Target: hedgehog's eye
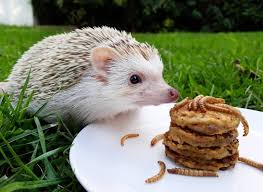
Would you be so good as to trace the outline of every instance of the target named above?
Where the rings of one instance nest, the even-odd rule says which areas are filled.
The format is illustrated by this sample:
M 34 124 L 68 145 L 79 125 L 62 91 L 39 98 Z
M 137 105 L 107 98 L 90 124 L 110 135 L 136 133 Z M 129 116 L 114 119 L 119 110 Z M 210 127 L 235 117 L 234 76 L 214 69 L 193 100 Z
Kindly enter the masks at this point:
M 141 83 L 142 81 L 140 76 L 136 74 L 132 74 L 134 75 L 131 75 L 130 79 L 130 83 L 135 84 Z

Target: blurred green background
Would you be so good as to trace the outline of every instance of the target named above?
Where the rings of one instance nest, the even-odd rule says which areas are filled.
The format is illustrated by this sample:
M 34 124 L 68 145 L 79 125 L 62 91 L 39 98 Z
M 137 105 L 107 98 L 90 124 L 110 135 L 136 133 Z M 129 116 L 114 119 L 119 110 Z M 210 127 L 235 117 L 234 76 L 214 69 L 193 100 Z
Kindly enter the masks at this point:
M 177 30 L 190 31 L 211 31 L 215 32 L 220 31 L 258 31 L 263 29 L 263 0 L 135 0 L 49 0 L 32 0 L 34 11 L 40 24 L 47 25 L 63 25 L 86 26 L 95 26 L 106 25 L 130 31 L 148 32 L 173 31 Z

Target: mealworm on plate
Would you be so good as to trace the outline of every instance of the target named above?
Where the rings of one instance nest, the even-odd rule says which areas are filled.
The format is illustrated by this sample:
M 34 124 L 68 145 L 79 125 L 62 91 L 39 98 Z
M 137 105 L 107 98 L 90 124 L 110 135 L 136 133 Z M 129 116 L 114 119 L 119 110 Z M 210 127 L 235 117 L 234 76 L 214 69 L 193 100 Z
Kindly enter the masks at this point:
M 123 147 L 126 140 L 127 139 L 137 137 L 140 135 L 138 134 L 133 133 L 125 135 L 121 138 L 120 142 Z
M 159 142 L 159 141 L 164 139 L 164 134 L 158 134 L 160 135 L 156 135 L 151 141 L 151 146 L 153 146 Z
M 218 174 L 216 172 L 212 171 L 203 170 L 191 169 L 178 168 L 174 168 L 172 169 L 167 169 L 168 173 L 175 174 L 183 175 L 188 176 L 207 177 L 218 177 Z
M 263 163 L 260 163 L 250 159 L 243 157 L 239 157 L 238 160 L 246 164 L 261 170 L 263 170 Z
M 159 173 L 145 180 L 146 183 L 151 183 L 156 182 L 161 179 L 164 175 L 166 170 L 166 166 L 164 162 L 160 161 L 158 161 L 159 166 L 160 164 L 160 169 Z

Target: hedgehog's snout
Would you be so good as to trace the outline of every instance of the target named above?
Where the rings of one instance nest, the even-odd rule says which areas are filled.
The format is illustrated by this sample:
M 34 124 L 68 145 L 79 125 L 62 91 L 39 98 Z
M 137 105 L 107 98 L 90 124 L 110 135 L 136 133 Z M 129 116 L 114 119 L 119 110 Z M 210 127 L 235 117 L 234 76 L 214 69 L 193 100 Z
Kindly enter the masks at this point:
M 179 94 L 177 90 L 173 88 L 169 88 L 168 91 L 168 96 L 170 97 L 171 101 L 175 101 L 179 98 Z
M 179 92 L 175 89 L 164 83 L 160 83 L 162 84 L 156 85 L 157 84 L 147 87 L 142 93 L 141 91 L 140 97 L 139 97 L 137 102 L 136 103 L 140 105 L 159 105 L 159 104 L 175 102 L 179 97 Z

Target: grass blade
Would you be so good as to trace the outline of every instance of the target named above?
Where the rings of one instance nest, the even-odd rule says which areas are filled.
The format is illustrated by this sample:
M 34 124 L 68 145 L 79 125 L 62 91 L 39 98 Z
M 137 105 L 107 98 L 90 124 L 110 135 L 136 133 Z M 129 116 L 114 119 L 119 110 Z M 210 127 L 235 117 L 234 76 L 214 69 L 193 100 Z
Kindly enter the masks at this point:
M 20 175 L 22 173 L 23 169 L 19 169 L 18 171 L 14 173 L 11 177 L 7 177 L 3 180 L 0 182 L 0 189 L 2 189 L 2 187 L 3 187 L 9 183 L 13 183 L 15 181 L 16 177 Z
M 58 113 L 57 115 L 58 121 L 60 121 L 63 126 L 66 130 L 70 136 L 73 142 L 74 138 L 74 137 L 70 131 L 67 126 L 64 122 L 62 118 Z
M 20 166 L 24 169 L 24 171 L 30 175 L 31 175 L 31 177 L 37 180 L 39 179 L 32 171 L 31 169 L 24 164 L 20 158 L 15 152 L 11 146 L 8 142 L 4 137 L 0 131 L 0 136 L 1 138 L 4 142 L 8 148 L 10 152 L 13 156 L 16 161 L 19 165 Z
M 4 98 L 4 95 L 1 95 L 0 100 L 0 107 L 2 103 Z
M 34 94 L 33 90 L 27 99 L 23 108 L 20 112 L 19 119 L 18 117 L 19 120 L 23 119 L 30 104 L 30 103 L 32 100 Z
M 38 188 L 47 187 L 53 185 L 57 185 L 62 182 L 66 180 L 62 179 L 50 179 L 48 180 L 30 181 L 18 182 L 14 182 L 9 184 L 5 186 L 0 189 L 0 192 L 10 192 L 18 190 L 27 189 L 34 189 Z
M 62 147 L 59 147 L 59 148 L 52 150 L 42 154 L 42 155 L 39 156 L 35 158 L 26 165 L 30 165 L 39 161 L 44 160 L 53 155 L 57 154 L 57 153 L 62 151 L 66 148 Z
M 48 103 L 49 102 L 45 102 L 33 115 L 34 116 L 38 116 L 39 114 L 45 107 Z
M 3 116 L 3 114 L 0 110 L 0 129 L 2 127 L 4 119 Z
M 34 150 L 31 156 L 31 160 L 30 160 L 31 162 L 34 158 L 35 159 L 38 149 L 39 143 L 36 143 Z
M 18 117 L 19 111 L 21 110 L 23 102 L 25 95 L 26 90 L 29 83 L 30 78 L 31 68 L 30 69 L 30 70 L 26 79 L 24 85 L 23 85 L 18 98 L 17 104 L 15 110 L 16 117 Z
M 4 158 L 11 168 L 14 168 L 11 163 L 9 159 L 3 150 L 1 146 L 0 148 L 0 152 Z
M 36 124 L 39 136 L 40 143 L 43 153 L 46 153 L 47 150 L 46 147 L 45 139 L 42 127 L 38 118 L 39 117 L 34 117 L 35 123 Z M 50 178 L 56 178 L 56 173 L 53 167 L 50 162 L 49 162 L 47 158 L 44 161 L 47 172 L 47 177 Z
M 25 130 L 24 133 L 21 134 L 13 137 L 9 139 L 8 140 L 9 143 L 11 143 L 18 140 L 26 137 L 30 135 L 34 135 L 37 134 L 37 130 Z M 46 130 L 57 126 L 57 124 L 55 123 L 53 124 L 49 124 L 42 127 L 42 130 Z M 1 145 L 0 146 L 2 147 L 5 145 L 3 144 Z

